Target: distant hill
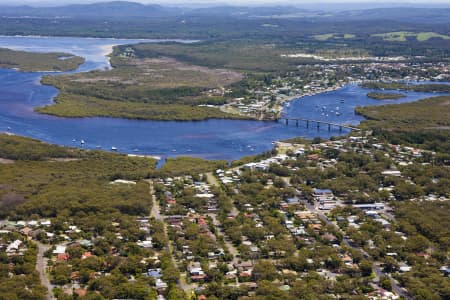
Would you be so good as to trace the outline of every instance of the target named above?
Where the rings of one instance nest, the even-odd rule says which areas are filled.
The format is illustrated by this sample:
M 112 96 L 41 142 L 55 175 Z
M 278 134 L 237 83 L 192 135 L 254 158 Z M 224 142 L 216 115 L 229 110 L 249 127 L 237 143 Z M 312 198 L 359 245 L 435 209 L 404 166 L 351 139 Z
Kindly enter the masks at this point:
M 339 12 L 331 15 L 338 20 L 391 20 L 400 22 L 423 23 L 434 23 L 439 24 L 450 23 L 450 8 L 418 8 L 396 7 L 392 7 L 388 8 L 381 8 L 358 10 L 352 10 Z
M 137 17 L 164 16 L 175 15 L 182 12 L 180 9 L 164 7 L 159 5 L 146 5 L 138 3 L 122 1 L 115 1 L 111 2 L 106 2 L 90 4 L 85 4 L 71 5 L 56 7 L 45 7 L 19 6 L 0 6 L 0 16 L 18 16 L 41 17 L 87 17 L 91 18 L 108 17 Z
M 80 18 L 122 18 L 145 17 L 205 17 L 209 18 L 214 17 L 237 19 L 255 19 L 262 18 L 285 19 L 317 19 L 317 21 L 344 21 L 387 20 L 401 22 L 431 24 L 450 24 L 450 8 L 416 8 L 400 7 L 351 9 L 344 4 L 342 10 L 333 10 L 336 4 L 317 6 L 284 5 L 264 6 L 237 6 L 227 5 L 198 8 L 178 7 L 171 7 L 153 4 L 149 5 L 124 1 L 113 1 L 101 3 L 70 5 L 55 7 L 9 6 L 0 6 L 0 17 L 57 17 Z

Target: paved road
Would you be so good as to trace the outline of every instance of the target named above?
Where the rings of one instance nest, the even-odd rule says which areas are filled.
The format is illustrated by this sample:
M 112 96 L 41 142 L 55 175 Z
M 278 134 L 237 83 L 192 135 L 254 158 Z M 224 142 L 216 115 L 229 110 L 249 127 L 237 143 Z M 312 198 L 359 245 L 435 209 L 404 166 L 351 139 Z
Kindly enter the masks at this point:
M 390 280 L 392 288 L 392 291 L 398 295 L 404 297 L 404 298 L 409 300 L 412 299 L 405 291 L 404 289 L 399 286 L 395 279 L 393 279 L 390 275 L 383 272 L 382 268 L 374 263 L 373 266 L 374 273 L 376 274 L 376 278 L 379 280 L 381 276 L 387 276 Z
M 208 183 L 215 186 L 219 187 L 220 185 L 220 184 L 216 178 L 213 174 L 212 172 L 207 172 L 209 173 L 205 173 Z
M 152 199 L 152 205 L 151 214 L 150 216 L 155 218 L 155 219 L 160 221 L 164 221 L 164 217 L 160 214 L 160 206 L 159 201 L 157 201 L 154 190 L 153 181 L 151 180 L 146 180 L 149 185 L 149 194 L 151 195 Z
M 232 259 L 233 264 L 238 263 L 238 259 L 237 257 L 239 253 L 239 252 L 235 246 L 229 241 L 227 241 L 226 237 L 222 229 L 221 228 L 221 224 L 219 220 L 217 220 L 216 215 L 217 214 L 210 213 L 212 214 L 207 214 L 213 219 L 213 223 L 217 231 L 216 231 L 218 235 L 223 237 L 224 242 L 228 250 L 233 256 L 233 261 Z
M 50 282 L 46 272 L 47 263 L 48 259 L 44 257 L 44 253 L 51 247 L 38 242 L 35 242 L 38 247 L 38 253 L 36 265 L 36 269 L 39 273 L 39 278 L 40 276 L 41 283 L 47 290 L 46 300 L 50 300 L 54 299 L 53 296 L 52 289 L 53 291 L 53 286 Z
M 164 232 L 166 237 L 168 237 L 167 232 L 167 225 L 164 221 L 164 215 L 161 214 L 161 209 L 159 201 L 157 201 L 154 191 L 153 180 L 147 180 L 149 187 L 149 192 L 152 198 L 153 205 L 151 210 L 150 217 L 152 217 L 159 221 L 163 222 L 164 226 Z M 179 288 L 180 288 L 186 292 L 193 290 L 199 286 L 196 284 L 187 284 L 186 280 L 186 276 L 187 276 L 185 272 L 180 272 L 180 279 L 178 283 Z M 174 257 L 173 252 L 173 248 L 170 240 L 166 248 L 171 256 L 172 262 L 175 267 L 177 267 L 177 263 Z
M 211 214 L 207 214 L 213 219 L 213 223 L 217 230 L 218 235 L 223 237 L 224 242 L 229 251 L 233 256 L 233 261 L 232 259 L 233 264 L 238 262 L 238 258 L 237 257 L 239 253 L 239 252 L 235 246 L 229 241 L 227 241 L 226 237 L 222 229 L 221 228 L 221 224 L 219 220 L 217 218 L 216 214 L 212 213 Z M 220 184 L 217 180 L 215 176 L 210 172 L 205 174 L 207 178 L 208 183 L 215 186 L 220 186 Z M 233 206 L 231 210 L 232 215 L 237 215 L 239 212 L 233 204 Z

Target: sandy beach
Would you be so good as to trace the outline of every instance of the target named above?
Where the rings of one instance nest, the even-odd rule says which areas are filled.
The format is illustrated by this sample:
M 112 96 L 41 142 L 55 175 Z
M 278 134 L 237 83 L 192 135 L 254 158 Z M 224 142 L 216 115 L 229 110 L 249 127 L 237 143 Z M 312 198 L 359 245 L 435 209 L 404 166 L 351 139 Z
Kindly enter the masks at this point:
M 104 45 L 100 46 L 102 52 L 101 52 L 103 56 L 109 56 L 113 51 L 113 47 L 117 45 L 111 44 L 109 45 Z

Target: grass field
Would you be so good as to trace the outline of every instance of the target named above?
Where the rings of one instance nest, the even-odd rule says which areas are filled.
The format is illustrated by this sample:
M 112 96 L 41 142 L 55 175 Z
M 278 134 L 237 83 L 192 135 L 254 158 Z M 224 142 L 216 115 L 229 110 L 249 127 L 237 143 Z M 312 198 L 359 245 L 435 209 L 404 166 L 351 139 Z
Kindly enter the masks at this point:
M 325 41 L 330 39 L 334 37 L 336 35 L 332 33 L 330 33 L 328 34 L 314 35 L 313 38 L 319 41 Z
M 450 36 L 436 33 L 432 32 L 421 32 L 417 33 L 404 31 L 401 31 L 397 32 L 391 32 L 379 34 L 373 34 L 372 37 L 381 37 L 384 41 L 395 42 L 404 42 L 410 37 L 414 38 L 418 41 L 423 42 L 423 41 L 427 41 L 432 38 L 438 38 L 443 39 L 445 40 L 450 39 Z
M 227 86 L 242 79 L 242 74 L 224 69 L 211 69 L 204 67 L 186 64 L 182 63 L 171 58 L 163 57 L 161 58 L 148 58 L 144 59 L 128 58 L 115 58 L 114 63 L 116 68 L 107 72 L 100 71 L 87 73 L 80 73 L 75 75 L 62 77 L 57 77 L 57 80 L 63 80 L 70 83 L 78 88 L 82 86 L 89 86 L 90 89 L 95 86 L 112 87 L 117 84 L 121 90 L 125 89 L 124 92 L 119 92 L 121 98 L 125 92 L 133 94 L 135 89 L 146 89 L 150 90 L 163 89 L 170 89 L 182 87 L 189 87 L 212 88 Z M 113 93 L 117 96 L 117 90 Z
M 326 34 L 314 35 L 313 38 L 319 41 L 327 41 L 333 39 L 352 39 L 356 37 L 356 35 L 354 34 L 347 33 L 343 34 L 329 33 Z
M 42 71 L 67 71 L 76 69 L 81 64 L 85 61 L 83 58 L 64 53 L 35 53 L 20 51 L 16 51 L 8 49 L 0 48 L 0 68 L 14 68 L 29 72 Z

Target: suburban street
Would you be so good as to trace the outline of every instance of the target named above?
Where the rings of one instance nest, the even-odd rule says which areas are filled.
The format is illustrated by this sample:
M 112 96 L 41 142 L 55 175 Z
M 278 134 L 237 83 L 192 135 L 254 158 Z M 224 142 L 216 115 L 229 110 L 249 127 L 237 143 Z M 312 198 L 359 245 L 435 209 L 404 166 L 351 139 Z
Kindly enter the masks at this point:
M 164 228 L 164 232 L 167 238 L 167 225 L 164 221 L 164 217 L 161 213 L 160 203 L 157 200 L 154 192 L 153 181 L 151 180 L 147 180 L 149 187 L 149 192 L 152 198 L 152 203 L 153 203 L 151 211 L 150 217 L 152 217 L 156 220 L 163 222 Z M 180 279 L 178 285 L 182 290 L 186 291 L 190 291 L 196 288 L 198 286 L 195 284 L 188 284 L 186 281 L 186 273 L 181 271 L 180 275 Z M 173 252 L 173 248 L 170 242 L 165 246 L 171 256 L 172 262 L 175 267 L 177 267 L 177 262 L 174 257 Z
M 40 276 L 41 283 L 47 290 L 46 300 L 49 300 L 54 299 L 53 296 L 52 292 L 53 288 L 46 273 L 47 263 L 48 259 L 44 257 L 44 253 L 51 247 L 38 242 L 35 243 L 38 247 L 38 254 L 36 264 L 36 268 L 39 273 L 39 278 Z
M 238 256 L 239 252 L 235 246 L 225 237 L 220 221 L 217 218 L 216 214 L 212 213 L 211 214 L 207 214 L 213 219 L 213 222 L 218 231 L 217 230 L 218 235 L 222 236 L 225 244 L 228 249 L 228 250 L 233 256 L 233 261 L 232 259 L 233 264 L 237 263 L 238 261 Z M 206 175 L 208 183 L 214 186 L 220 186 L 220 185 L 215 176 L 211 173 L 206 173 Z M 232 209 L 232 213 L 237 215 L 238 211 L 234 205 L 233 205 Z

